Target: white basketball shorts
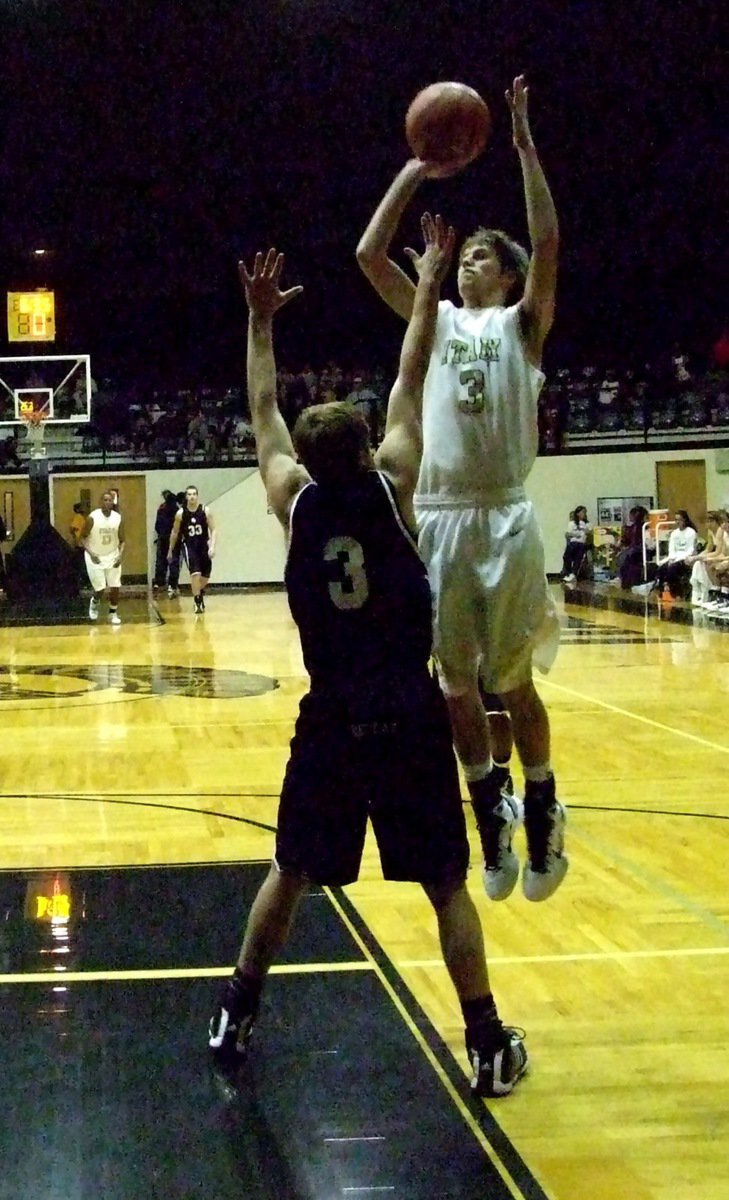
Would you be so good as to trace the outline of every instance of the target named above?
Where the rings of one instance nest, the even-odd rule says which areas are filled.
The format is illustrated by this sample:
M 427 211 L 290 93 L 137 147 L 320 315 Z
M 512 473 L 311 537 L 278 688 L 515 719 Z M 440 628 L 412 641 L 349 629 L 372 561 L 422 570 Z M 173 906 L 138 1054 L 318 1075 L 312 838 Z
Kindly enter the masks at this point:
M 87 572 L 91 586 L 94 592 L 100 592 L 108 588 L 120 588 L 122 574 L 121 565 L 115 567 L 111 565 L 116 560 L 116 554 L 104 556 L 99 564 L 93 563 L 87 550 L 85 551 L 85 560 Z
M 428 570 L 434 603 L 434 651 L 444 692 L 453 695 L 465 694 L 475 686 L 479 673 L 485 690 L 503 694 L 529 681 L 534 665 L 544 672 L 552 665 L 559 645 L 559 619 L 545 578 L 543 542 L 531 501 L 524 497 L 498 506 L 468 507 L 429 505 L 426 499 L 417 505 L 419 548 Z

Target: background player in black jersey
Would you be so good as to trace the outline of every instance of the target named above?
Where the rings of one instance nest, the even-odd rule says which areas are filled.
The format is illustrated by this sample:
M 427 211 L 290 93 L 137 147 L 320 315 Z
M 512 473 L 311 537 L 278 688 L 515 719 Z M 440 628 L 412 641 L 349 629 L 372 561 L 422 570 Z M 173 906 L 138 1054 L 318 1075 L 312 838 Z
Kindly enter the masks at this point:
M 185 492 L 185 505 L 177 514 L 170 539 L 170 548 L 168 556 L 168 563 L 172 563 L 180 537 L 188 568 L 196 613 L 205 612 L 205 590 L 210 578 L 215 550 L 216 533 L 213 516 L 209 509 L 199 503 L 198 490 L 194 485 L 189 485 Z
M 270 505 L 289 535 L 286 581 L 290 608 L 299 630 L 311 688 L 302 701 L 281 795 L 274 861 L 253 904 L 237 966 L 210 1021 L 209 1044 L 219 1068 L 233 1072 L 250 1036 L 266 974 L 288 935 L 300 899 L 311 883 L 341 887 L 358 877 L 368 815 L 372 822 L 385 878 L 420 882 L 435 909 L 444 959 L 463 1009 L 474 1092 L 485 1095 L 508 1094 L 527 1067 L 522 1035 L 501 1025 L 490 989 L 481 926 L 466 884 L 469 849 L 446 705 L 429 671 L 432 616 L 427 574 L 416 549 L 412 496 L 420 464 L 422 395 L 441 284 L 452 254 L 454 232 L 426 214 L 422 220 L 426 248 L 417 262 L 419 283 L 401 354 L 399 374 L 390 396 L 384 441 L 373 458 L 366 420 L 343 403 L 313 406 L 300 415 L 291 437 L 278 409 L 272 335 L 272 315 L 303 289 L 279 290 L 283 255 L 257 255 L 252 275 L 241 265 L 241 276 L 250 310 L 248 333 L 248 391 L 260 468 Z

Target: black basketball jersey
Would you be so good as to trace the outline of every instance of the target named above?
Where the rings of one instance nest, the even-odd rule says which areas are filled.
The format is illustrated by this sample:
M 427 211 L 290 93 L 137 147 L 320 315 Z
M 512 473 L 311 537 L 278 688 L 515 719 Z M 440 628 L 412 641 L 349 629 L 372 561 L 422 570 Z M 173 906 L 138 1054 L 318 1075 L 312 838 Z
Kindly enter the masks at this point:
M 402 521 L 391 484 L 380 472 L 368 471 L 346 488 L 333 492 L 315 483 L 308 484 L 295 499 L 291 515 L 290 540 L 285 576 L 291 613 L 299 629 L 305 663 L 313 686 L 350 692 L 372 680 L 383 681 L 428 667 L 432 637 L 431 597 L 427 575 L 414 540 Z
M 206 550 L 208 545 L 209 530 L 207 517 L 204 506 L 200 505 L 192 512 L 185 506 L 182 511 L 181 528 L 181 536 L 187 547 L 198 547 Z

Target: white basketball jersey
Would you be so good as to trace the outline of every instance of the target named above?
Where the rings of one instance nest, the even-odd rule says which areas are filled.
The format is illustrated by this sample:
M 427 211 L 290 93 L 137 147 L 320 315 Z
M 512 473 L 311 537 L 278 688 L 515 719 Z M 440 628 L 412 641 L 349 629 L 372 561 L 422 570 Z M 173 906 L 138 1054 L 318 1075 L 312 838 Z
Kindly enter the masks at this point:
M 119 545 L 119 527 L 121 523 L 121 516 L 119 512 L 113 511 L 106 517 L 100 508 L 89 513 L 93 521 L 93 526 L 85 541 L 86 547 L 89 552 L 99 557 L 102 566 L 107 567 L 111 566 L 118 555 Z
M 517 306 L 468 310 L 443 300 L 439 305 L 434 346 L 425 383 L 423 403 L 423 453 L 415 501 L 481 503 L 484 497 L 522 486 L 533 465 L 538 446 L 537 403 L 545 374 L 529 363 L 520 331 Z

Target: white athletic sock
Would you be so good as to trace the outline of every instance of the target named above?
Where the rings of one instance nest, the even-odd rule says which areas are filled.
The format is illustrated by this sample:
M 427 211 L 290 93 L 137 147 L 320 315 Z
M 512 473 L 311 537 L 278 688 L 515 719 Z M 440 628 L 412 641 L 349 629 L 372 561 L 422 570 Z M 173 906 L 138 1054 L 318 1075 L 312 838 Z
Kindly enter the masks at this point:
M 531 782 L 546 782 L 552 775 L 552 770 L 551 765 L 548 761 L 547 763 L 532 767 L 523 766 L 523 772 L 525 780 Z
M 488 759 L 484 763 L 469 765 L 463 764 L 463 771 L 465 779 L 468 783 L 477 782 L 487 777 L 491 772 L 493 768 L 493 760 L 490 755 Z

